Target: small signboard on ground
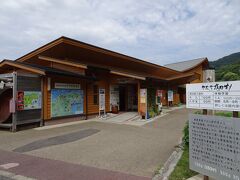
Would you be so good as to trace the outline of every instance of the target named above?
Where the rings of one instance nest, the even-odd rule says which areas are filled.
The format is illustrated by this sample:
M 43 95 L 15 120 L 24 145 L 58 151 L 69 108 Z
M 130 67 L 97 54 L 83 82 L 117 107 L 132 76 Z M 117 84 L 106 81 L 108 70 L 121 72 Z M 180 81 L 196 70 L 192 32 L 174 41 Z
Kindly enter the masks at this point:
M 204 83 L 191 84 L 187 84 L 186 93 L 187 108 L 202 109 L 220 110 L 231 111 L 240 111 L 240 81 L 228 81 L 224 82 L 220 82 Z
M 172 90 L 168 90 L 168 101 L 173 101 L 173 91 Z
M 105 89 L 99 89 L 99 109 L 100 111 L 104 111 L 105 109 Z
M 240 118 L 229 118 L 214 116 L 201 115 L 191 114 L 189 117 L 189 123 L 190 163 L 190 169 L 191 169 L 205 175 L 207 175 L 216 179 L 225 180 L 229 179 L 236 180 L 240 180 Z

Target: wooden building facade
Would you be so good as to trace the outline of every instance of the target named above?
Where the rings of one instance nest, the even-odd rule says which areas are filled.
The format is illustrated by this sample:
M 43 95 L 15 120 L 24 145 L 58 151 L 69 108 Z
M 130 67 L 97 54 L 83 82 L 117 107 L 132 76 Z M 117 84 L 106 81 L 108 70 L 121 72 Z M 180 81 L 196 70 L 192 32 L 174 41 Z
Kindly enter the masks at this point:
M 17 76 L 36 77 L 40 79 L 41 83 L 41 99 L 42 120 L 48 120 L 76 115 L 86 118 L 86 116 L 99 113 L 99 89 L 104 89 L 105 102 L 104 104 L 106 112 L 111 112 L 116 104 L 119 111 L 136 111 L 145 116 L 144 107 L 150 105 L 141 100 L 141 89 L 147 89 L 148 96 L 156 97 L 156 90 L 162 90 L 162 96 L 161 100 L 163 105 L 168 105 L 168 97 L 167 95 L 169 90 L 173 90 L 173 100 L 172 104 L 184 103 L 184 89 L 180 89 L 187 83 L 201 82 L 203 70 L 208 68 L 208 62 L 207 58 L 185 71 L 177 70 L 173 68 L 161 66 L 105 49 L 88 44 L 72 39 L 65 37 L 61 37 L 13 61 L 7 60 L 3 60 L 0 64 L 0 74 L 16 73 Z M 58 94 L 71 92 L 69 91 L 80 93 L 74 100 L 75 105 L 71 108 L 75 108 L 76 114 L 63 114 L 61 116 L 54 114 L 57 107 L 61 111 L 65 111 L 68 107 L 67 100 L 60 107 L 59 99 L 54 99 Z M 53 101 L 58 101 L 57 106 L 53 105 Z M 26 87 L 31 85 L 26 82 Z M 81 95 L 81 100 L 77 98 Z M 20 92 L 25 90 L 18 89 Z

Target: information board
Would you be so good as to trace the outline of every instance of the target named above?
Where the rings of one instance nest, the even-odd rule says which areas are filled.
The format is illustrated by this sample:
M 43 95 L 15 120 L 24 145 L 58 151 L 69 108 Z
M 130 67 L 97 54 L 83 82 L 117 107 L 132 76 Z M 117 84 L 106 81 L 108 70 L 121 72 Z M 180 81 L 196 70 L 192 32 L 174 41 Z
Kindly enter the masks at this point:
M 161 104 L 161 100 L 163 92 L 162 90 L 156 90 L 156 104 L 159 104 L 157 105 Z
M 24 110 L 40 109 L 41 109 L 42 103 L 42 96 L 41 91 L 24 91 Z
M 140 89 L 140 103 L 144 103 L 142 104 L 146 103 L 147 93 L 147 89 Z
M 227 179 L 240 180 L 240 118 L 229 118 L 223 117 L 202 115 L 190 114 L 189 117 L 189 133 L 190 155 L 190 169 L 191 169 L 205 175 L 218 179 L 227 180 Z
M 51 92 L 51 117 L 56 117 L 74 115 L 83 114 L 83 105 L 84 99 L 83 90 L 77 89 L 52 89 Z
M 119 86 L 117 85 L 110 85 L 110 104 L 111 106 L 109 107 L 112 108 L 112 106 L 119 106 Z M 109 109 L 111 110 L 113 109 Z
M 105 89 L 99 89 L 99 109 L 100 111 L 104 111 L 105 109 Z
M 191 84 L 187 84 L 186 89 L 186 94 L 187 108 L 204 109 L 218 110 L 235 111 L 240 111 L 240 81 L 228 81 L 224 82 L 204 83 Z

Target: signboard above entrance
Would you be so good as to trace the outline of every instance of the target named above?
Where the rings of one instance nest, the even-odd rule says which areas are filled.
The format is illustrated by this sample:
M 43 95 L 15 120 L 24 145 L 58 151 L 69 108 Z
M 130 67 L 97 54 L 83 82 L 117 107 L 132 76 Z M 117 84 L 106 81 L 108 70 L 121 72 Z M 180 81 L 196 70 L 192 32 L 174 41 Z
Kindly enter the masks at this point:
M 191 84 L 187 84 L 186 89 L 186 94 L 187 108 L 202 109 L 220 110 L 231 111 L 240 111 L 240 81 L 228 81 L 224 82 L 205 83 Z
M 79 84 L 75 84 L 61 83 L 55 83 L 55 88 L 58 89 L 81 89 L 81 85 Z

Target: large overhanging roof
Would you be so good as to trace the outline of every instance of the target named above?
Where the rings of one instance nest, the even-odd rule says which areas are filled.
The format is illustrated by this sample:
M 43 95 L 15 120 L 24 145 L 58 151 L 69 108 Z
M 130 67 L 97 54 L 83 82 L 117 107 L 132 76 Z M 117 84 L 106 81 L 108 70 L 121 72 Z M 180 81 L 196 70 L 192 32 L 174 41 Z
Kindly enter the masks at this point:
M 75 73 L 67 71 L 54 68 L 48 67 L 32 64 L 28 64 L 23 62 L 19 62 L 8 60 L 3 60 L 0 64 L 0 68 L 11 68 L 15 70 L 18 69 L 22 69 L 27 71 L 33 73 L 44 76 L 47 75 L 61 75 L 73 77 L 78 77 L 83 79 L 92 80 L 97 80 L 96 78 Z
M 134 78 L 144 80 L 150 77 L 151 78 L 172 82 L 182 78 L 183 79 L 190 76 L 193 78 L 197 78 L 195 74 L 186 74 L 177 70 L 172 69 L 129 56 L 116 52 L 92 45 L 79 41 L 65 37 L 61 37 L 27 54 L 15 60 L 14 64 L 10 62 L 12 66 L 18 66 L 20 65 L 24 68 L 32 64 L 35 64 L 36 61 L 48 61 L 56 63 L 60 63 L 68 66 L 72 66 L 80 68 L 86 69 L 91 66 L 94 67 L 103 67 L 109 70 L 110 73 Z M 39 70 L 36 66 L 32 66 L 34 71 Z M 25 64 L 25 66 L 22 65 Z
M 60 45 L 64 47 L 62 51 L 69 51 L 65 54 L 71 56 L 78 53 L 81 55 L 83 54 L 83 51 L 88 53 L 89 59 L 85 57 L 76 58 L 78 57 L 76 57 L 72 59 L 78 60 L 84 63 L 85 64 L 89 62 L 94 60 L 107 66 L 112 66 L 107 64 L 112 63 L 114 60 L 114 64 L 123 66 L 123 64 L 127 67 L 125 68 L 139 69 L 139 71 L 141 71 L 145 70 L 149 72 L 154 72 L 154 73 L 164 77 L 178 75 L 181 73 L 178 71 L 174 70 L 152 63 L 136 58 L 129 56 L 116 52 L 99 47 L 92 45 L 79 41 L 65 37 L 61 37 L 31 52 L 15 60 L 21 62 L 22 62 L 30 60 L 35 57 L 35 58 L 41 55 L 45 55 L 46 51 L 50 50 L 50 49 Z M 53 55 L 58 53 L 49 53 Z M 64 53 L 59 50 L 58 51 L 60 53 Z M 54 58 L 53 56 L 49 56 L 50 58 Z M 80 54 L 81 50 L 82 54 Z

